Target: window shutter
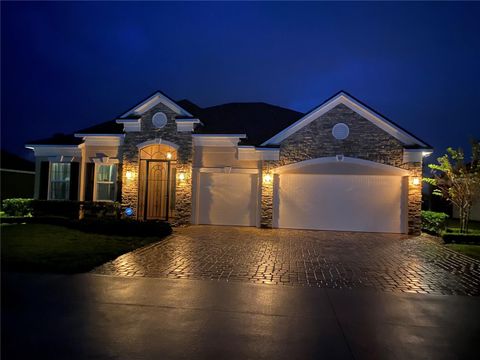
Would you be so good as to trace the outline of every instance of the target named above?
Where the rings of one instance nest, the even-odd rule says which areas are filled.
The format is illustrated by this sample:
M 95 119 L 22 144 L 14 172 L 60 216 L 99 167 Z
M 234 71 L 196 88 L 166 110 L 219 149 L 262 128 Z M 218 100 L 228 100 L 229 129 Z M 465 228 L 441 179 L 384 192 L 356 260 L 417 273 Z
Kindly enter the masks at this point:
M 42 161 L 40 164 L 40 169 L 39 190 L 39 199 L 43 200 L 47 200 L 48 199 L 49 175 L 49 162 L 47 161 Z
M 70 194 L 69 199 L 72 200 L 78 200 L 78 193 L 79 173 L 79 163 L 77 162 L 72 162 L 70 165 Z
M 93 163 L 86 163 L 85 180 L 85 201 L 91 201 L 93 200 L 94 180 L 94 174 L 95 164 Z

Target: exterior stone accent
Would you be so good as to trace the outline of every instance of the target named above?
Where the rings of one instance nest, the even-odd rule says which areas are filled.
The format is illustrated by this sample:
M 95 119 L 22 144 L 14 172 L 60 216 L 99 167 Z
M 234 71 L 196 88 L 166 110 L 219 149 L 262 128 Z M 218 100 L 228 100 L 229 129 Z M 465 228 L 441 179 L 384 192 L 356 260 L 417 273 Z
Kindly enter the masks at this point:
M 346 106 L 341 104 L 330 110 L 280 143 L 280 160 L 269 162 L 270 169 L 310 159 L 325 157 L 331 157 L 339 155 L 367 160 L 406 169 L 412 172 L 412 176 L 421 177 L 422 169 L 421 163 L 403 163 L 403 144 L 398 140 Z M 412 234 L 420 234 L 421 186 L 413 186 L 409 180 L 408 203 L 408 231 Z M 263 182 L 262 193 L 261 226 L 271 227 L 273 211 L 271 204 L 272 190 Z M 332 127 L 339 122 L 344 123 L 349 127 L 349 136 L 343 140 L 335 139 L 332 134 Z
M 260 180 L 261 186 L 260 190 L 261 192 L 261 198 L 260 221 L 260 225 L 263 227 L 272 227 L 273 207 L 273 190 L 275 179 L 274 181 L 273 175 L 271 181 L 268 182 L 264 180 L 267 173 L 272 175 L 270 171 L 265 168 L 262 171 Z
M 186 175 L 184 180 L 180 180 L 178 174 L 176 179 L 175 210 L 174 218 L 170 221 L 175 225 L 189 223 L 191 215 L 191 193 L 192 149 L 192 137 L 190 132 L 178 132 L 176 123 L 175 121 L 177 114 L 163 104 L 158 104 L 141 116 L 141 132 L 127 132 L 122 146 L 123 162 L 123 170 L 121 175 L 122 181 L 122 208 L 132 207 L 137 215 L 138 198 L 139 194 L 138 184 L 139 174 L 139 153 L 138 144 L 151 140 L 160 139 L 169 141 L 179 146 L 177 150 L 177 174 L 182 172 Z M 163 112 L 167 117 L 167 123 L 163 128 L 159 129 L 155 128 L 152 123 L 152 116 L 159 111 Z M 132 180 L 126 179 L 126 171 L 131 171 L 134 175 Z
M 411 176 L 408 180 L 408 226 L 409 234 L 418 235 L 421 233 L 421 216 L 422 194 L 422 165 L 419 161 L 415 163 L 404 163 L 401 167 L 411 172 Z M 413 185 L 413 180 L 414 176 L 421 180 L 418 185 Z

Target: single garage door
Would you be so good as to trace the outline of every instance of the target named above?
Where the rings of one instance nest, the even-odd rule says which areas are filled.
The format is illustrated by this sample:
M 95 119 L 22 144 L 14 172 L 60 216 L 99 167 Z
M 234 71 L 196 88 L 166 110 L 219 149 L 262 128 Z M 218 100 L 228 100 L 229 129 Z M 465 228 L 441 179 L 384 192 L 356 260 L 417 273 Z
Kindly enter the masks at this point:
M 346 175 L 287 174 L 280 174 L 276 180 L 274 197 L 274 226 L 282 228 L 292 228 L 349 231 L 380 232 L 403 233 L 405 229 L 404 209 L 405 203 L 402 176 Z
M 198 198 L 199 203 L 198 210 L 198 224 L 204 224 L 225 225 L 256 226 L 256 211 L 258 200 L 257 184 L 258 178 L 257 174 L 219 173 L 200 173 L 200 182 L 198 188 L 199 193 Z

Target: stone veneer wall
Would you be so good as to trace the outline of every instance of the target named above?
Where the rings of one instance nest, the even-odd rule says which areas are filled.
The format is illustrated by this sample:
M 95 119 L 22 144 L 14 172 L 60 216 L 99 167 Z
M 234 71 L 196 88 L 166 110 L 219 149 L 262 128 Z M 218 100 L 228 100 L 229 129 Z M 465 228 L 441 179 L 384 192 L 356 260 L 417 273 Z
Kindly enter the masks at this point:
M 340 104 L 286 139 L 280 145 L 280 160 L 269 162 L 270 169 L 310 159 L 340 155 L 368 160 L 406 169 L 411 171 L 412 176 L 417 176 L 421 178 L 422 170 L 421 163 L 403 163 L 403 144 L 398 140 L 387 133 L 343 104 Z M 408 231 L 412 234 L 419 234 L 421 223 L 421 185 L 413 186 L 409 180 L 408 203 Z M 263 182 L 262 193 L 261 226 L 272 227 L 273 208 L 272 204 L 273 190 L 273 185 Z M 343 140 L 336 140 L 331 133 L 333 126 L 340 122 L 345 123 L 350 128 L 349 136 Z
M 177 114 L 163 104 L 159 104 L 154 107 L 141 116 L 141 132 L 130 132 L 126 133 L 122 150 L 123 157 L 122 178 L 122 207 L 133 207 L 137 215 L 138 195 L 139 163 L 139 150 L 136 146 L 143 142 L 151 140 L 160 139 L 169 141 L 179 146 L 177 153 L 177 173 L 184 172 L 186 176 L 185 180 L 176 179 L 175 210 L 175 215 L 171 222 L 175 225 L 185 224 L 190 222 L 191 212 L 191 189 L 192 155 L 192 137 L 190 132 L 177 132 L 177 127 L 175 120 Z M 151 120 L 153 115 L 160 111 L 165 113 L 168 120 L 166 125 L 162 129 L 158 129 L 153 126 Z M 133 179 L 127 180 L 125 176 L 127 171 L 132 171 L 134 175 Z

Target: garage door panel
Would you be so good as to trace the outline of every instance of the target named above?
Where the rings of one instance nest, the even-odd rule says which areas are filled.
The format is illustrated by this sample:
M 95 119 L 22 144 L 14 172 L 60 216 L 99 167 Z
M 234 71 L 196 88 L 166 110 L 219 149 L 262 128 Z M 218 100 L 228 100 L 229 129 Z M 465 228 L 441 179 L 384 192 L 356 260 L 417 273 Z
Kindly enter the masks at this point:
M 257 175 L 247 174 L 202 173 L 200 176 L 199 193 L 199 208 L 198 220 L 199 224 L 231 225 L 252 226 L 256 226 L 256 209 L 258 200 L 257 189 Z
M 394 232 L 398 233 L 403 232 L 403 227 L 401 203 L 402 193 L 402 178 L 398 176 L 372 176 L 290 174 L 278 176 L 276 185 L 274 227 L 351 231 Z

